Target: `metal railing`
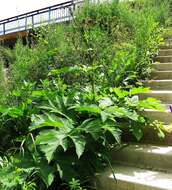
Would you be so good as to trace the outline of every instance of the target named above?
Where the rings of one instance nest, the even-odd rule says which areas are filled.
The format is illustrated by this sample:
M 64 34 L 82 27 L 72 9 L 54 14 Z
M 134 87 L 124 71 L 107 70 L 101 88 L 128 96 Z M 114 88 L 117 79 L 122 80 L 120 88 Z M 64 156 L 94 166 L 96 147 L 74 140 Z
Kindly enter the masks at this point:
M 26 31 L 30 29 L 38 27 L 42 25 L 46 25 L 52 23 L 57 23 L 69 21 L 72 19 L 72 14 L 75 9 L 82 4 L 83 1 L 82 1 L 71 0 L 66 2 L 55 5 L 37 10 L 23 14 L 6 19 L 1 20 L 0 23 L 0 36 L 7 34 L 24 31 Z

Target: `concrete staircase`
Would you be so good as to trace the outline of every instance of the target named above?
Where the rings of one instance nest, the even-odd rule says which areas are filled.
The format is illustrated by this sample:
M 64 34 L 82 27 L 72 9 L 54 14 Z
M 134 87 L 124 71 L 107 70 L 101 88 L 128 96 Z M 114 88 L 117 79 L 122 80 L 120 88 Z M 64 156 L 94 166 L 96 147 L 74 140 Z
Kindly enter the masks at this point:
M 152 79 L 146 82 L 145 85 L 151 88 L 152 91 L 150 93 L 142 94 L 140 95 L 140 99 L 144 99 L 148 97 L 152 97 L 160 100 L 166 107 L 166 112 L 160 112 L 151 110 L 147 110 L 144 114 L 148 116 L 153 120 L 158 120 L 164 122 L 164 124 L 168 125 L 172 123 L 172 114 L 169 108 L 169 105 L 172 104 L 172 50 L 171 39 L 165 44 L 167 45 L 163 45 L 161 50 L 160 50 L 159 54 L 156 58 L 156 62 L 153 65 L 154 70 L 152 73 Z
M 126 146 L 118 151 L 111 152 L 112 159 L 114 162 L 114 172 L 116 180 L 115 181 L 113 173 L 111 168 L 102 174 L 98 174 L 96 182 L 99 190 L 172 190 L 172 145 L 172 140 L 170 144 L 161 146 L 149 144 L 131 144 Z M 152 91 L 148 93 L 140 95 L 140 99 L 144 99 L 148 97 L 153 97 L 158 99 L 162 101 L 162 103 L 166 105 L 166 112 L 162 112 L 150 110 L 145 110 L 145 115 L 146 115 L 153 120 L 158 120 L 164 122 L 165 125 L 168 125 L 172 123 L 172 113 L 170 112 L 169 105 L 172 104 L 172 42 L 171 38 L 167 44 L 162 46 L 159 54 L 156 59 L 156 62 L 153 64 L 154 70 L 152 74 L 152 79 L 144 83 L 152 89 Z

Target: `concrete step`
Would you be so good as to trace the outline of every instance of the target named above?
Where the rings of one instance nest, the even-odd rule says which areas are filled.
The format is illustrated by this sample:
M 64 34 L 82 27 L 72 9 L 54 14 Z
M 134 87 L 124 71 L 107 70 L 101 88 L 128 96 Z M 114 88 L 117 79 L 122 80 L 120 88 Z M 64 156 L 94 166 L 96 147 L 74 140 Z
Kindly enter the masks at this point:
M 144 113 L 145 116 L 152 120 L 152 121 L 157 120 L 161 122 L 164 122 L 162 123 L 169 125 L 167 124 L 172 124 L 172 113 L 169 111 L 171 110 L 167 110 L 164 112 L 152 110 L 145 110 Z
M 172 49 L 172 45 L 166 44 L 162 45 L 161 44 L 160 49 Z
M 168 62 L 172 62 L 172 56 L 168 55 L 169 56 L 158 56 L 154 59 L 158 62 L 164 63 Z
M 153 67 L 155 70 L 164 71 L 172 71 L 172 63 L 153 63 Z
M 171 55 L 172 57 L 172 49 L 162 49 L 159 51 L 159 55 L 162 56 L 166 56 Z
M 154 71 L 153 73 L 152 71 L 151 78 L 153 79 L 157 79 L 161 80 L 166 79 L 172 79 L 172 71 Z
M 122 166 L 114 166 L 114 168 L 115 174 L 113 175 L 112 171 L 110 170 L 98 175 L 97 176 L 97 189 L 102 190 L 172 190 L 172 173 L 167 173 L 149 170 L 142 169 L 134 167 Z M 114 176 L 115 175 L 115 177 L 117 181 L 115 181 Z
M 149 87 L 153 90 L 166 90 L 164 91 L 168 90 L 172 90 L 172 80 L 151 80 L 144 82 L 145 86 Z
M 144 144 L 131 144 L 129 145 L 124 147 L 118 151 L 112 151 L 111 154 L 112 159 L 117 165 L 117 163 L 120 164 L 124 163 L 130 166 L 133 166 L 148 169 L 153 169 L 158 171 L 171 172 L 172 172 L 172 146 L 163 146 Z
M 144 130 L 144 135 L 142 139 L 141 138 L 141 143 L 144 144 L 153 144 L 159 146 L 161 145 L 166 146 L 170 146 L 171 148 L 172 144 L 172 125 L 163 125 L 163 129 L 162 127 L 165 136 L 164 138 L 160 138 L 158 135 L 158 130 L 157 130 L 152 126 L 147 126 Z M 132 140 L 134 140 L 130 135 L 130 139 L 126 142 L 134 142 L 132 143 L 136 142 Z M 171 167 L 170 170 L 171 172 Z
M 171 46 L 172 44 L 172 39 L 170 38 L 169 38 L 164 41 L 164 45 L 169 46 Z
M 167 104 L 172 104 L 172 91 L 152 91 L 148 93 L 139 94 L 139 98 L 142 100 L 146 98 L 151 97 L 155 98 L 161 101 L 162 103 Z

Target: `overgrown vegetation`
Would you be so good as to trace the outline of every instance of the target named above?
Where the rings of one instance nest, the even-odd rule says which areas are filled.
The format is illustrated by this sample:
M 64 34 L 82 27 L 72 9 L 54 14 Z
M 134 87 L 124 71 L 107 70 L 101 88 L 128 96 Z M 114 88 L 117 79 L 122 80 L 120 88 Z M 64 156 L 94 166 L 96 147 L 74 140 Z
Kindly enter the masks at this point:
M 1 140 L 0 181 L 0 188 L 6 190 L 47 190 L 60 189 L 81 190 L 92 189 L 90 182 L 94 173 L 110 163 L 109 151 L 121 143 L 121 136 L 126 129 L 139 141 L 144 136 L 144 130 L 151 122 L 142 114 L 145 108 L 163 110 L 160 102 L 152 98 L 139 101 L 138 94 L 150 91 L 143 87 L 140 79 L 144 79 L 149 76 L 152 60 L 158 51 L 158 47 L 162 42 L 162 28 L 169 25 L 168 13 L 170 5 L 168 1 L 161 1 L 157 4 L 155 0 L 149 1 L 143 1 L 126 2 L 120 3 L 116 1 L 109 3 L 92 4 L 86 3 L 75 16 L 71 24 L 54 26 L 39 29 L 33 37 L 34 44 L 23 45 L 19 39 L 13 51 L 2 49 L 2 66 L 8 63 L 9 67 L 6 73 L 0 68 L 1 76 L 1 91 L 3 99 L 0 108 L 0 136 Z M 163 135 L 162 126 L 156 124 L 155 129 L 159 135 Z

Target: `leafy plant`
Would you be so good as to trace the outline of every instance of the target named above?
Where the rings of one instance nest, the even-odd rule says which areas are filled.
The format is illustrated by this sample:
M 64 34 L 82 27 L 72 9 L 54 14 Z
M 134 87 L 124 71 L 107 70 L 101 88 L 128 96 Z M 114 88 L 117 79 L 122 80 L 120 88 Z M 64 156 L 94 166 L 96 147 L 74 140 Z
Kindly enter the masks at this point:
M 121 138 L 126 131 L 133 136 L 136 141 L 140 141 L 144 136 L 145 128 L 152 123 L 144 115 L 144 109 L 164 110 L 159 101 L 153 98 L 148 98 L 140 101 L 138 94 L 150 92 L 148 88 L 143 88 L 140 79 L 145 79 L 149 74 L 153 57 L 155 56 L 162 41 L 161 28 L 166 17 L 164 4 L 158 4 L 153 1 L 124 2 L 115 1 L 95 4 L 86 2 L 83 7 L 73 15 L 73 21 L 68 25 L 51 26 L 39 29 L 32 37 L 32 43 L 25 46 L 19 41 L 13 49 L 14 58 L 10 61 L 8 75 L 8 93 L 4 93 L 5 101 L 0 107 L 0 128 L 1 148 L 0 189 L 19 189 L 23 190 L 30 189 L 51 190 L 55 188 L 60 189 L 80 190 L 91 189 L 90 182 L 96 171 L 110 164 L 109 150 L 121 144 Z M 155 121 L 152 126 L 160 137 L 164 136 L 163 124 Z M 158 7 L 162 9 L 158 14 Z

